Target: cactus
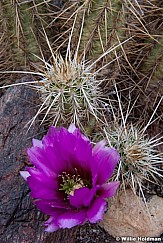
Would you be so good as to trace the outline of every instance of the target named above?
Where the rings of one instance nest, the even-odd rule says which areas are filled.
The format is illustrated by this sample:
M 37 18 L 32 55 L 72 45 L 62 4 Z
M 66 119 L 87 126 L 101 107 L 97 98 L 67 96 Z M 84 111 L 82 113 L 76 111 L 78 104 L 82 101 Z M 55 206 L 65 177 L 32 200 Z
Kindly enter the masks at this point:
M 120 0 L 106 0 L 102 1 L 96 0 L 97 1 L 89 0 L 83 1 L 75 1 L 77 2 L 72 1 L 72 6 L 66 4 L 64 9 L 62 11 L 59 16 L 56 16 L 56 19 L 59 19 L 65 27 L 67 26 L 64 34 L 68 33 L 70 35 L 71 30 L 70 23 L 75 25 L 72 37 L 72 46 L 78 45 L 78 39 L 82 31 L 80 42 L 79 53 L 85 55 L 89 59 L 94 59 L 99 57 L 104 52 L 109 48 L 121 42 L 127 38 L 125 32 L 125 22 L 123 21 L 124 15 L 122 12 L 122 4 Z M 68 22 L 62 22 L 62 19 L 68 19 Z M 56 24 L 53 20 L 52 23 Z
M 34 56 L 40 54 L 40 50 L 37 31 L 38 27 L 38 20 L 36 25 L 36 15 L 34 10 L 40 13 L 45 12 L 45 7 L 42 2 L 41 6 L 39 1 L 35 1 L 35 4 L 30 2 L 25 1 L 25 2 L 15 0 L 11 1 L 9 0 L 5 0 L 0 3 L 0 12 L 1 30 L 5 37 L 8 41 L 8 47 L 13 63 L 17 63 L 21 67 L 25 66 L 31 62 L 35 62 L 39 60 Z M 39 2 L 39 7 L 38 5 Z M 34 20 L 35 17 L 35 22 Z
M 159 180 L 163 177 L 162 174 L 162 170 L 160 166 L 162 162 L 162 158 L 156 149 L 157 146 L 160 142 L 162 138 L 156 137 L 150 139 L 147 134 L 144 134 L 142 130 L 137 126 L 139 125 L 134 125 L 129 123 L 124 127 L 118 124 L 111 128 L 111 127 L 105 130 L 105 135 L 108 139 L 109 145 L 114 146 L 119 152 L 121 156 L 121 160 L 118 166 L 113 175 L 113 180 L 121 180 L 121 189 L 125 190 L 130 187 L 134 191 L 135 195 L 138 191 L 143 196 L 143 190 L 148 182 L 151 182 L 155 184 L 159 184 Z
M 131 99 L 131 102 L 135 103 L 135 98 L 140 97 L 137 101 L 137 105 L 142 104 L 142 98 L 149 94 L 144 90 L 144 86 L 150 85 L 149 89 L 157 80 L 160 81 L 162 73 L 162 55 L 162 38 L 161 36 L 162 26 L 159 20 L 163 11 L 160 1 L 145 2 L 126 0 L 109 0 L 101 1 L 97 0 L 67 1 L 61 1 L 64 6 L 59 5 L 59 1 L 36 1 L 23 2 L 4 0 L 1 4 L 1 15 L 2 21 L 6 23 L 7 31 L 1 30 L 4 34 L 9 36 L 9 50 L 11 59 L 13 63 L 17 63 L 22 67 L 26 63 L 26 59 L 35 63 L 39 60 L 34 55 L 40 56 L 40 49 L 47 60 L 50 59 L 52 54 L 46 42 L 43 27 L 48 35 L 48 40 L 54 53 L 61 52 L 64 60 L 67 49 L 70 45 L 72 58 L 77 47 L 80 61 L 83 56 L 85 60 L 95 61 L 94 69 L 90 72 L 95 72 L 100 69 L 101 71 L 96 73 L 96 78 L 99 79 L 101 93 L 104 93 L 107 97 L 115 99 L 114 91 L 112 93 L 113 82 L 116 82 L 125 101 L 127 97 Z M 141 116 L 135 105 L 134 115 Z M 133 37 L 123 45 L 122 44 L 129 36 Z M 155 66 L 155 71 L 151 77 L 150 73 Z M 37 25 L 42 31 L 42 38 L 41 32 L 36 29 Z M 155 93 L 151 100 L 155 99 L 156 95 Z M 107 51 L 113 49 L 114 49 L 107 54 Z M 16 28 L 16 22 L 19 23 Z M 118 44 L 117 48 L 113 48 Z M 102 54 L 103 58 L 99 58 Z M 106 65 L 111 62 L 111 65 Z M 13 7 L 11 12 L 11 5 Z M 4 18 L 4 11 L 6 16 Z
M 23 33 L 22 24 L 22 20 L 20 14 L 20 8 L 17 1 L 6 1 L 8 0 L 1 2 L 1 11 L 3 11 L 2 22 L 5 18 L 6 26 L 6 35 L 8 36 L 11 47 L 10 47 L 12 55 L 12 57 L 16 63 L 17 62 L 21 64 L 20 65 L 24 66 L 25 64 L 25 60 L 24 53 L 23 49 L 25 49 L 24 43 L 24 39 L 22 42 L 21 40 Z M 23 47 L 22 45 L 23 42 Z
M 121 101 L 118 90 L 115 84 L 115 91 L 117 96 L 119 109 L 118 111 L 119 115 L 117 118 L 114 105 L 112 109 L 114 120 L 111 124 L 107 124 L 101 129 L 99 129 L 98 138 L 102 138 L 106 140 L 109 146 L 112 146 L 116 148 L 120 154 L 120 160 L 118 165 L 115 170 L 113 175 L 112 180 L 120 180 L 121 182 L 120 190 L 124 192 L 127 188 L 131 188 L 134 194 L 139 194 L 139 196 L 143 197 L 144 202 L 146 203 L 146 199 L 144 193 L 144 191 L 149 184 L 161 185 L 163 178 L 163 171 L 162 166 L 163 162 L 162 153 L 158 151 L 158 147 L 162 144 L 162 140 L 163 136 L 159 134 L 151 136 L 149 136 L 148 131 L 149 126 L 153 123 L 152 119 L 157 111 L 159 104 L 158 104 L 146 125 L 138 122 L 134 124 L 130 121 L 130 113 L 133 107 L 128 104 L 128 111 L 125 110 L 125 105 Z M 161 98 L 160 102 L 163 100 Z
M 155 107 L 159 101 L 162 94 L 162 63 L 163 39 L 162 30 L 162 16 L 163 10 L 162 5 L 160 1 L 137 1 L 125 0 L 120 2 L 122 2 L 124 11 L 127 14 L 124 16 L 126 24 L 126 31 L 130 33 L 133 38 L 123 46 L 124 54 L 119 60 L 120 66 L 119 72 L 117 73 L 117 68 L 113 67 L 116 72 L 116 74 L 114 74 L 115 80 L 123 98 L 123 101 L 128 104 L 127 98 L 131 103 L 135 104 L 134 108 L 132 112 L 133 117 L 142 118 L 142 111 L 144 115 L 143 120 L 145 119 L 147 123 Z M 161 103 L 157 113 L 161 116 L 162 105 Z
M 40 49 L 48 61 L 51 57 L 51 53 L 45 40 L 45 36 L 36 29 L 38 25 L 40 30 L 43 26 L 45 30 L 54 53 L 61 52 L 64 59 L 70 40 L 71 51 L 72 57 L 77 47 L 80 60 L 84 56 L 85 60 L 97 60 L 102 54 L 106 53 L 94 66 L 94 71 L 101 69 L 97 76 L 100 80 L 101 91 L 107 95 L 112 93 L 112 81 L 116 82 L 124 99 L 129 98 L 135 103 L 135 97 L 140 97 L 137 102 L 138 106 L 142 102 L 142 98 L 150 94 L 144 90 L 144 86 L 150 85 L 149 89 L 155 83 L 161 81 L 162 71 L 162 35 L 162 26 L 160 20 L 162 13 L 162 4 L 157 0 L 150 1 L 112 0 L 98 1 L 100 0 L 64 1 L 58 2 L 60 1 L 16 1 L 5 0 L 1 2 L 1 22 L 5 23 L 7 31 L 3 27 L 1 32 L 5 34 L 5 39 L 8 39 L 10 58 L 13 63 L 18 63 L 21 67 L 25 65 L 27 60 L 34 63 L 38 61 L 34 55 L 40 56 Z M 118 44 L 120 45 L 107 55 L 107 51 Z M 129 41 L 122 45 L 123 40 L 126 40 L 129 36 L 133 37 Z M 111 62 L 108 69 L 106 64 Z M 150 75 L 154 67 L 155 71 Z M 134 106 L 138 116 L 138 110 Z M 153 95 L 152 100 L 157 96 Z M 109 98 L 115 98 L 114 95 Z
M 150 94 L 152 91 L 152 94 L 154 89 L 156 91 L 153 93 L 158 95 L 158 97 L 159 97 L 163 95 L 163 88 L 162 84 L 163 70 L 163 36 L 158 43 L 151 43 L 151 49 L 148 54 L 148 56 L 144 59 L 142 68 L 141 69 L 141 73 L 144 75 L 146 75 L 146 83 L 145 87 L 146 93 Z M 154 104 L 154 100 L 156 99 L 156 95 L 151 94 L 150 97 L 151 98 L 150 105 L 153 101 Z
M 124 40 L 125 36 L 124 29 L 124 22 L 122 21 L 123 15 L 121 15 L 121 2 L 119 1 L 101 1 L 95 0 L 97 1 L 92 1 L 92 3 L 85 14 L 85 15 L 82 38 L 81 39 L 80 50 L 86 54 L 89 53 L 88 58 L 93 59 L 91 58 L 96 58 L 105 51 L 107 50 L 107 48 L 115 45 L 115 43 L 118 43 L 118 36 L 120 41 Z M 86 11 L 84 7 L 83 12 Z
M 95 78 L 95 74 L 91 72 L 88 64 L 84 61 L 79 61 L 77 57 L 71 58 L 70 56 L 64 59 L 61 55 L 55 56 L 53 53 L 53 59 L 51 64 L 46 62 L 42 59 L 44 68 L 45 69 L 39 68 L 41 79 L 35 87 L 40 94 L 40 108 L 35 116 L 32 120 L 31 125 L 40 113 L 45 114 L 42 120 L 42 124 L 44 121 L 48 122 L 50 118 L 50 123 L 57 125 L 62 124 L 66 125 L 72 123 L 72 122 L 76 124 L 85 131 L 84 127 L 90 122 L 90 118 L 93 121 L 92 117 L 98 120 L 100 112 L 100 108 L 102 108 L 103 101 L 102 100 L 102 95 L 99 88 L 99 85 Z

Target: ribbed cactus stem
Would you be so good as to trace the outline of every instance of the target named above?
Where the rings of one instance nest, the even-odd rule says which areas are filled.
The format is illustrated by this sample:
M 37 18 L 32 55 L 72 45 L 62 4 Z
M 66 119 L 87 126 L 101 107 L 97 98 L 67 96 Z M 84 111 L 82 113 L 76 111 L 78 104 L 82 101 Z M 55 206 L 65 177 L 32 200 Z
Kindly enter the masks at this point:
M 31 5 L 30 3 L 19 3 L 19 2 L 15 0 L 11 2 L 10 0 L 4 0 L 1 4 L 1 9 L 2 15 L 1 13 L 2 22 L 5 22 L 5 29 L 2 31 L 5 33 L 9 40 L 10 44 L 10 50 L 13 60 L 21 66 L 23 66 L 27 64 L 27 60 L 33 61 L 37 60 L 33 54 L 38 55 L 39 51 L 38 45 L 37 44 L 33 33 L 35 32 L 33 23 L 32 14 L 32 10 L 30 9 Z
M 36 35 L 36 30 L 35 32 L 36 27 L 34 23 L 33 22 L 32 9 L 30 9 L 30 4 L 26 3 L 21 5 L 20 5 L 19 9 L 21 16 L 23 33 L 24 49 L 25 52 L 27 56 L 28 60 L 33 61 L 38 61 L 37 57 L 36 57 L 32 54 L 39 55 L 39 49 L 38 45 L 36 41 L 37 36 Z
M 119 0 L 115 1 L 111 0 L 110 1 L 106 0 L 102 1 L 100 0 L 96 0 L 91 2 L 91 5 L 89 2 L 89 11 L 86 12 L 85 17 L 80 48 L 80 50 L 84 50 L 85 54 L 89 52 L 91 58 L 92 57 L 96 57 L 103 53 L 108 47 L 112 46 L 116 43 L 118 43 L 118 42 L 117 35 L 121 41 L 124 35 L 124 27 L 123 29 L 124 22 L 120 19 L 124 16 L 122 15 L 121 17 L 120 13 L 122 5 L 120 1 Z M 86 11 L 84 7 L 83 12 Z
M 19 23 L 16 18 L 18 15 L 18 6 L 16 2 L 17 1 L 4 0 L 2 4 L 2 10 L 3 12 L 2 21 L 4 21 L 6 26 L 5 25 L 6 29 L 4 30 L 3 30 L 6 35 L 6 36 L 8 39 L 10 44 L 10 48 L 12 56 L 13 61 L 18 62 L 22 64 L 24 64 L 24 59 L 23 52 L 20 47 L 19 36 Z
M 143 63 L 142 68 L 141 70 L 143 74 L 145 74 L 149 76 L 149 84 L 152 85 L 157 85 L 160 80 L 162 79 L 163 75 L 163 40 L 162 36 L 159 40 L 159 42 L 151 44 L 152 46 L 148 56 L 145 59 Z M 163 87 L 162 89 L 162 94 L 163 92 Z

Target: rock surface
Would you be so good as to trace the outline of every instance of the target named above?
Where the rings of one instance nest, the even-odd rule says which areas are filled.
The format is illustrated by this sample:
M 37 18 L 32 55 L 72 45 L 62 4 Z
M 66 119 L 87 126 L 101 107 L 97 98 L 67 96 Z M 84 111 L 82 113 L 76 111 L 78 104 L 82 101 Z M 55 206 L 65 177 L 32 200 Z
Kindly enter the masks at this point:
M 123 193 L 116 198 L 112 199 L 110 202 L 109 210 L 105 215 L 103 220 L 101 224 L 105 229 L 108 233 L 115 237 L 129 236 L 136 237 L 142 236 L 143 237 L 147 236 L 152 237 L 159 237 L 163 231 L 163 198 L 159 197 L 156 195 L 152 196 L 147 203 L 147 208 L 142 199 L 135 195 L 133 193 L 131 190 L 126 190 L 126 193 Z
M 27 147 L 31 146 L 31 138 L 41 132 L 37 122 L 27 134 L 27 127 L 25 127 L 26 123 L 36 114 L 36 109 L 34 106 L 34 101 L 38 98 L 36 93 L 32 90 L 24 86 L 16 86 L 8 89 L 1 98 L 0 103 L 0 179 L 1 177 L 0 186 L 0 235 L 1 239 L 0 242 L 34 242 L 34 239 L 43 237 L 43 228 L 39 227 L 41 225 L 44 218 L 35 208 L 32 203 L 29 196 L 29 189 L 20 176 L 19 171 L 23 169 L 28 163 L 26 152 Z M 23 81 L 29 81 L 25 79 L 20 80 Z

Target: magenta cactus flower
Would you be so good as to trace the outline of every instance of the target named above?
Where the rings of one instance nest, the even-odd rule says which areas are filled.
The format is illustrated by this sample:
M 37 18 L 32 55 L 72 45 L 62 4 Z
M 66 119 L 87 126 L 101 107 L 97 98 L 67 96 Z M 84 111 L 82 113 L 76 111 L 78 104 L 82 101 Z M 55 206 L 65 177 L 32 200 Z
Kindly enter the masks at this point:
M 60 128 L 50 127 L 48 132 L 41 141 L 33 139 L 33 145 L 27 152 L 33 167 L 26 167 L 26 171 L 22 171 L 20 172 L 24 179 L 26 179 L 31 191 L 31 196 L 34 200 L 35 205 L 44 213 L 51 217 L 45 222 L 46 231 L 51 232 L 58 230 L 60 228 L 70 228 L 79 224 L 83 224 L 87 221 L 95 223 L 101 220 L 107 207 L 107 201 L 106 199 L 114 195 L 119 185 L 119 182 L 107 182 L 111 175 L 120 157 L 116 149 L 105 147 L 105 142 L 103 141 L 96 144 L 93 149 L 89 139 L 80 133 L 80 130 L 76 128 L 72 123 L 68 129 Z

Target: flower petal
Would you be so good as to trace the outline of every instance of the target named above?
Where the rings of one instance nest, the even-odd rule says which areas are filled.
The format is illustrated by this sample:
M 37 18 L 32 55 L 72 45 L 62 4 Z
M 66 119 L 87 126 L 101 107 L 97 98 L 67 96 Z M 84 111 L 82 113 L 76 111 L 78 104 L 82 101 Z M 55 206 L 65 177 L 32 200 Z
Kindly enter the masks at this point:
M 68 130 L 62 127 L 63 128 L 56 128 L 52 126 L 51 126 L 48 131 L 47 135 L 44 136 L 42 141 L 45 146 L 50 146 L 54 148 L 60 146 L 62 149 L 63 151 L 63 147 L 62 148 L 61 144 L 67 145 L 68 147 L 68 144 L 71 148 L 75 146 L 75 138 L 73 134 L 69 132 L 68 131 Z M 67 147 L 64 148 L 65 149 L 67 149 Z
M 53 208 L 48 204 L 50 203 L 44 200 L 35 200 L 34 202 L 37 207 L 38 208 L 44 213 L 50 215 L 55 216 L 55 212 L 54 208 Z
M 78 128 L 75 128 L 77 127 L 73 124 L 71 124 L 68 129 L 68 131 L 77 137 L 81 137 L 82 139 L 86 141 L 90 141 L 89 138 L 83 135 Z
M 30 175 L 28 171 L 20 171 L 20 175 L 24 178 L 23 179 L 27 181 L 27 179 Z
M 59 228 L 59 227 L 56 220 L 54 220 L 51 222 L 46 224 L 45 222 L 45 226 L 47 226 L 45 230 L 47 232 L 54 232 L 58 230 Z
M 102 185 L 102 188 L 100 193 L 100 197 L 107 198 L 114 196 L 118 187 L 119 187 L 120 182 L 116 181 L 114 182 L 107 183 Z
M 63 148 L 59 147 L 61 146 L 56 146 L 56 148 L 54 148 L 49 146 L 45 148 L 45 152 L 41 154 L 46 158 L 46 163 L 48 167 L 58 175 L 59 174 L 67 168 L 67 164 L 65 160 L 63 159 L 62 152 Z
M 30 194 L 32 198 L 38 199 L 53 200 L 61 201 L 63 200 L 62 195 L 60 192 L 57 192 L 47 188 L 38 187 L 32 188 L 30 186 L 31 192 Z
M 103 147 L 104 145 L 101 144 L 101 146 L 98 145 L 94 147 L 93 153 L 94 163 L 94 167 L 92 164 L 92 172 L 93 178 L 96 178 L 96 184 L 101 185 L 107 181 L 110 177 L 112 174 L 114 169 L 118 162 L 120 158 L 120 156 L 117 150 L 113 148 Z
M 68 129 L 69 132 L 72 133 L 77 129 L 74 123 L 70 124 L 70 125 Z
M 57 128 L 53 126 L 52 126 L 48 129 L 48 133 L 43 137 L 42 142 L 43 144 L 47 146 L 51 146 L 54 147 L 54 142 L 57 141 L 59 132 L 60 130 L 60 128 Z
M 44 224 L 46 227 L 45 231 L 48 232 L 53 232 L 59 229 L 59 227 L 57 223 L 56 217 L 54 218 L 55 217 L 50 217 Z
M 90 205 L 96 193 L 97 189 L 95 186 L 94 188 L 93 188 L 89 191 L 85 197 L 83 197 L 83 205 L 86 207 Z
M 43 145 L 41 140 L 36 139 L 32 139 L 32 142 L 34 147 L 38 147 L 42 148 Z
M 60 228 L 70 228 L 75 226 L 81 224 L 85 223 L 86 219 L 86 210 L 81 210 L 83 211 L 75 212 L 68 212 L 59 216 L 57 222 L 58 220 L 58 224 Z
M 90 141 L 83 138 L 81 132 L 76 128 L 73 134 L 64 128 L 57 129 L 53 127 L 50 127 L 48 134 L 44 137 L 42 142 L 43 144 L 42 148 L 38 147 L 33 147 L 27 150 L 31 162 L 37 168 L 42 171 L 48 175 L 52 175 L 52 173 L 60 174 L 64 171 L 70 173 L 74 173 L 74 168 L 78 168 L 78 173 L 82 176 L 83 172 L 91 175 L 90 170 L 90 162 L 92 159 L 92 147 Z
M 92 223 L 96 223 L 98 221 L 102 220 L 103 215 L 106 209 L 107 202 L 103 199 L 100 197 L 98 198 L 96 198 L 93 203 L 89 210 L 88 210 L 87 214 L 88 220 Z
M 97 154 L 100 150 L 104 148 L 106 144 L 106 141 L 104 140 L 99 141 L 101 142 L 96 143 L 96 144 L 92 150 L 93 155 Z
M 42 172 L 41 172 L 35 168 L 33 167 L 26 167 L 26 169 L 30 175 L 30 176 L 33 180 L 33 184 L 35 186 L 34 184 L 39 184 L 44 187 L 51 188 L 53 190 L 58 190 L 59 188 L 58 177 L 54 176 L 48 176 Z M 29 179 L 30 178 L 27 178 L 27 182 Z
M 62 192 L 58 191 L 59 185 L 57 180 L 54 179 L 56 178 L 46 176 L 46 175 L 39 172 L 40 171 L 36 172 L 36 169 L 31 168 L 27 168 L 27 169 L 30 173 L 30 177 L 27 178 L 27 181 L 29 186 L 31 190 L 31 197 L 40 199 L 51 200 L 55 199 L 59 200 L 63 200 L 64 196 Z
M 84 187 L 82 188 L 76 189 L 73 196 L 70 195 L 69 197 L 70 205 L 74 206 L 75 207 L 79 208 L 83 206 L 87 207 L 88 206 L 89 206 L 93 198 L 94 197 L 97 190 L 96 188 L 90 189 L 86 187 Z
M 68 133 L 66 129 L 62 129 L 59 136 L 60 144 L 60 146 L 63 152 L 63 147 L 64 149 L 64 154 L 63 154 L 65 161 L 68 157 L 70 159 L 69 162 L 71 161 L 71 165 L 73 168 L 76 167 L 82 167 L 83 170 L 86 170 L 85 169 L 90 171 L 90 167 L 89 162 L 91 160 L 92 156 L 92 147 L 91 143 L 88 138 L 87 140 L 82 137 L 83 136 L 80 132 L 80 130 L 76 128 L 73 133 L 73 134 L 69 132 Z
M 51 206 L 49 201 L 41 200 L 35 200 L 34 202 L 35 204 L 43 213 L 53 216 L 54 218 L 58 216 L 59 215 L 66 213 L 68 209 L 66 208 L 66 204 L 64 209 L 63 204 L 61 208 L 55 207 L 53 207 Z
M 81 133 L 80 133 L 79 129 L 76 128 L 73 133 L 68 132 L 65 128 L 61 128 L 58 133 L 57 141 L 53 141 L 53 151 L 55 154 L 56 158 L 58 158 L 58 161 L 55 160 L 55 171 L 68 171 L 69 173 L 73 173 L 75 168 L 77 169 L 79 174 L 82 176 L 83 172 L 91 175 L 90 168 L 90 162 L 92 159 L 92 147 L 91 143 L 89 139 L 85 139 L 83 138 Z
M 27 148 L 27 152 L 29 157 L 32 164 L 36 166 L 36 168 L 42 171 L 43 172 L 48 175 L 54 175 L 54 173 L 48 166 L 46 162 L 47 162 L 47 158 L 45 157 L 47 157 L 43 149 L 42 149 L 38 147 L 33 147 L 28 149 Z
M 72 165 L 77 168 L 82 177 L 84 176 L 88 177 L 88 175 L 91 175 L 91 168 L 90 164 L 92 160 L 92 147 L 90 142 L 86 141 L 81 138 L 78 138 L 76 145 L 75 152 L 74 150 L 74 155 L 76 158 L 76 160 Z

